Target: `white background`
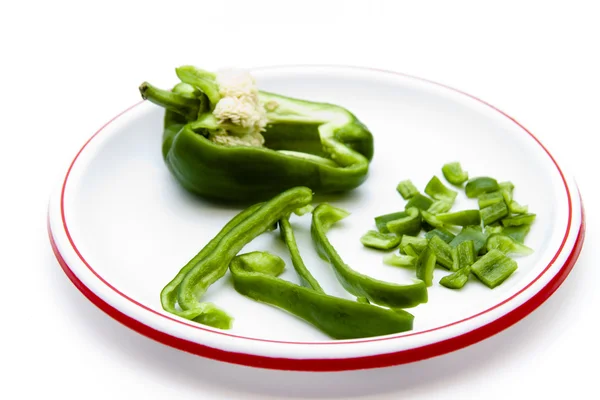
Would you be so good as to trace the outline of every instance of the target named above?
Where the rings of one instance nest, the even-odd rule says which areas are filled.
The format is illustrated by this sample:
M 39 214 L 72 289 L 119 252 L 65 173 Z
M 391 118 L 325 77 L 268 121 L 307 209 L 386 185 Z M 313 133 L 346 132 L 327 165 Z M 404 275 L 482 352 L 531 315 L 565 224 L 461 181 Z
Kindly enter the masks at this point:
M 600 273 L 598 243 L 599 200 L 598 177 L 600 64 L 598 60 L 600 27 L 594 1 L 547 2 L 507 1 L 500 2 L 332 1 L 196 1 L 147 2 L 3 2 L 0 8 L 0 113 L 2 132 L 0 171 L 3 186 L 0 208 L 0 281 L 3 299 L 0 348 L 1 373 L 0 398 L 59 397 L 65 399 L 142 398 L 146 399 L 275 398 L 378 398 L 385 399 L 539 398 L 589 392 L 581 398 L 594 398 L 597 387 L 598 329 Z M 46 211 L 48 196 L 79 147 L 102 124 L 138 99 L 137 85 L 187 62 L 209 69 L 281 64 L 344 64 L 396 70 L 438 81 L 480 97 L 508 113 L 534 133 L 553 153 L 561 166 L 576 177 L 587 210 L 587 239 L 579 260 L 569 278 L 546 303 L 518 324 L 489 339 L 458 352 L 411 365 L 368 371 L 328 374 L 274 372 L 226 365 L 192 356 L 151 341 L 118 324 L 88 302 L 68 281 L 53 257 L 46 235 Z

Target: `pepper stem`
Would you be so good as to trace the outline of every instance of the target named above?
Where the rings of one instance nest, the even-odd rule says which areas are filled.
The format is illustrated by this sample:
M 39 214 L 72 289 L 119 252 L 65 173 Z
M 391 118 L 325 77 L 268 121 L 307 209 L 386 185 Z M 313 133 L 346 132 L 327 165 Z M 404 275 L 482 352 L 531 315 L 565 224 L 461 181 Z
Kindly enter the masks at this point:
M 146 81 L 139 86 L 139 90 L 142 98 L 167 109 L 183 115 L 189 120 L 194 120 L 197 118 L 200 102 L 200 100 L 196 98 L 189 98 L 173 92 L 157 88 Z

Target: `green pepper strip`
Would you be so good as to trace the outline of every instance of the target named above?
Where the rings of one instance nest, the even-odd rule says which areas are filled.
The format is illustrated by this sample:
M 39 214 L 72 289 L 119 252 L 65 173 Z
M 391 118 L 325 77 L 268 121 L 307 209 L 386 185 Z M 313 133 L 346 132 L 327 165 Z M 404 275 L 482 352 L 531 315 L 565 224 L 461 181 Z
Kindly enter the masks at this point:
M 240 223 L 246 219 L 262 206 L 262 202 L 248 208 L 238 214 L 226 224 L 216 236 L 194 257 L 190 260 L 168 284 L 162 290 L 160 296 L 161 304 L 164 310 L 175 315 L 201 323 L 212 326 L 224 329 L 228 329 L 231 324 L 231 318 L 225 312 L 220 310 L 210 303 L 202 303 L 192 309 L 183 311 L 176 308 L 177 297 L 177 293 L 179 286 L 186 274 L 213 252 L 223 237 L 227 234 Z M 211 277 L 215 280 L 206 283 L 208 286 L 221 277 L 218 274 Z
M 199 297 L 205 293 L 209 285 L 225 274 L 232 258 L 248 243 L 262 233 L 270 229 L 280 219 L 287 216 L 296 209 L 306 206 L 312 201 L 312 191 L 304 187 L 297 187 L 288 190 L 268 201 L 263 206 L 224 235 L 211 253 L 198 262 L 184 277 L 179 287 L 178 294 L 178 304 L 184 310 L 191 310 L 199 307 Z
M 229 266 L 236 291 L 255 300 L 270 304 L 283 309 L 305 320 L 335 339 L 349 339 L 378 336 L 408 331 L 412 329 L 414 316 L 403 310 L 391 310 L 363 303 L 331 296 L 288 282 L 277 277 L 283 270 L 285 264 L 279 257 L 265 252 L 254 252 L 234 257 Z
M 394 308 L 402 308 L 413 307 L 419 304 L 427 302 L 427 289 L 425 283 L 420 281 L 407 285 L 401 285 L 377 280 L 352 270 L 342 259 L 326 237 L 326 233 L 333 224 L 349 215 L 346 211 L 324 203 L 316 207 L 313 212 L 311 228 L 311 233 L 317 252 L 321 258 L 329 262 L 333 267 L 340 282 L 347 291 L 358 297 L 365 297 L 373 303 Z
M 324 291 L 317 281 L 307 268 L 302 259 L 296 242 L 294 233 L 288 218 L 286 217 L 280 219 L 279 224 L 281 236 L 285 243 L 289 251 L 293 266 L 300 277 L 302 285 L 312 289 L 320 293 L 324 293 Z

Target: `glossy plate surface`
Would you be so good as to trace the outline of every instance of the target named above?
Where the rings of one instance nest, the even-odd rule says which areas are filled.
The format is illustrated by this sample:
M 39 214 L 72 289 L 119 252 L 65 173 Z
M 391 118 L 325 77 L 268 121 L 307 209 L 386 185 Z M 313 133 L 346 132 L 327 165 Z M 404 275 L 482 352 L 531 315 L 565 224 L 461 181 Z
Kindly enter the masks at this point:
M 515 183 L 514 198 L 538 215 L 525 244 L 536 250 L 532 256 L 518 258 L 519 270 L 493 291 L 475 280 L 458 292 L 441 287 L 437 281 L 448 272 L 436 269 L 428 303 L 409 310 L 415 317 L 414 331 L 395 335 L 348 341 L 333 341 L 305 322 L 278 309 L 246 299 L 233 289 L 229 275 L 212 286 L 205 297 L 235 316 L 233 329 L 222 331 L 195 324 L 162 311 L 159 299 L 160 290 L 178 271 L 239 209 L 210 203 L 184 192 L 170 175 L 161 158 L 162 109 L 144 101 L 119 114 L 92 136 L 77 154 L 49 203 L 49 234 L 57 258 L 70 279 L 90 301 L 127 326 L 161 342 L 183 350 L 224 361 L 267 368 L 318 371 L 370 368 L 411 362 L 456 350 L 492 335 L 523 318 L 549 297 L 566 277 L 577 259 L 584 237 L 583 209 L 574 181 L 530 132 L 504 113 L 474 97 L 436 83 L 391 72 L 355 68 L 318 66 L 264 68 L 253 71 L 261 89 L 296 97 L 339 104 L 351 110 L 375 135 L 375 154 L 368 181 L 352 193 L 343 196 L 320 198 L 353 213 L 330 230 L 329 238 L 346 262 L 357 270 L 384 280 L 409 283 L 414 273 L 382 264 L 383 253 L 364 248 L 359 241 L 361 234 L 374 227 L 373 216 L 404 209 L 404 202 L 394 189 L 400 180 L 411 179 L 421 191 L 433 174 L 442 177 L 440 167 L 448 161 L 460 161 L 471 177 L 486 175 Z M 316 256 L 309 236 L 310 216 L 291 218 L 305 263 L 329 294 L 351 298 L 336 280 L 331 268 Z M 288 267 L 282 278 L 299 282 L 284 246 L 275 231 L 259 237 L 243 250 L 270 250 L 285 259 Z M 476 201 L 468 199 L 461 193 L 454 209 L 478 208 Z

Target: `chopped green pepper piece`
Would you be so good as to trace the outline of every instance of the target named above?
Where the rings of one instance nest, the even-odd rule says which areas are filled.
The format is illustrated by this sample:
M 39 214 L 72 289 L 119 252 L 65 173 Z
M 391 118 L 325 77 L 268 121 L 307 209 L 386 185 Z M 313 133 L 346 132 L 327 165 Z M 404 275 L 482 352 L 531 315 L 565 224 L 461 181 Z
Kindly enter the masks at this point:
M 361 237 L 360 241 L 364 246 L 382 250 L 389 250 L 394 248 L 398 246 L 400 242 L 400 237 L 393 234 L 384 234 L 374 230 L 370 230 L 365 234 Z
M 390 233 L 387 227 L 387 223 L 391 221 L 403 218 L 409 215 L 404 211 L 400 211 L 402 212 L 398 212 L 382 215 L 375 218 L 375 223 L 378 230 L 382 233 Z
M 364 303 L 364 299 L 360 298 L 354 301 L 331 296 L 286 281 L 277 277 L 283 271 L 285 264 L 281 258 L 266 252 L 253 252 L 234 257 L 229 265 L 235 288 L 239 293 L 252 299 L 279 307 L 305 320 L 335 339 L 348 339 L 377 336 L 401 332 L 412 329 L 414 317 L 406 311 L 397 309 L 392 310 Z
M 503 194 L 503 199 L 505 203 L 508 206 L 512 201 L 512 195 L 509 191 L 503 190 L 501 190 L 502 196 Z
M 508 208 L 511 213 L 516 214 L 524 214 L 528 213 L 528 206 L 526 205 L 521 205 L 515 201 L 513 200 L 508 204 Z
M 417 257 L 408 255 L 398 254 L 386 254 L 383 259 L 384 263 L 391 266 L 415 268 L 416 262 Z
M 444 267 L 448 269 L 452 269 L 453 264 L 452 255 L 452 249 L 449 244 L 444 241 L 438 236 L 434 236 L 428 241 L 428 246 L 432 251 L 435 254 L 437 263 Z
M 501 232 L 502 234 L 511 238 L 519 243 L 524 243 L 525 239 L 531 228 L 531 225 L 522 225 L 518 226 L 505 227 Z
M 445 200 L 436 200 L 426 211 L 432 214 L 436 214 L 448 212 L 452 208 L 453 204 Z
M 504 197 L 502 191 L 495 191 L 493 192 L 481 194 L 478 198 L 478 204 L 480 209 L 487 207 L 499 202 L 503 202 L 504 201 Z
M 468 180 L 468 173 L 462 169 L 460 162 L 451 162 L 446 164 L 442 167 L 442 171 L 445 178 L 452 184 L 457 185 L 461 185 Z
M 422 218 L 424 222 L 433 227 L 439 229 L 445 229 L 445 226 L 443 222 L 439 220 L 436 216 L 432 214 L 427 211 L 422 210 L 421 213 Z
M 468 240 L 472 240 L 474 243 L 475 253 L 479 253 L 485 246 L 487 239 L 487 235 L 483 233 L 479 227 L 473 226 L 468 226 L 463 228 L 459 234 L 450 242 L 450 247 L 457 247 L 461 243 Z
M 511 197 L 515 187 L 513 183 L 509 181 L 504 181 L 506 182 L 502 182 L 498 183 L 499 189 L 503 191 L 507 191 L 510 195 L 511 195 Z
M 421 220 L 418 208 L 408 208 L 406 211 L 407 216 L 396 220 L 391 221 L 387 223 L 387 228 L 389 232 L 394 233 L 399 235 L 410 234 L 416 234 L 420 232 L 421 228 Z
M 534 250 L 522 244 L 515 241 L 511 238 L 507 236 L 501 235 L 494 235 L 488 238 L 486 246 L 488 250 L 488 252 L 492 249 L 496 249 L 507 255 L 515 255 L 524 256 L 532 254 Z
M 288 248 L 293 265 L 300 278 L 302 286 L 313 289 L 318 292 L 325 293 L 317 281 L 307 268 L 304 263 L 301 257 L 292 227 L 289 221 L 289 217 L 284 217 L 279 220 L 280 233 L 281 237 Z
M 435 217 L 443 223 L 462 226 L 477 225 L 481 223 L 481 216 L 479 210 L 462 210 L 457 212 L 449 213 L 445 213 L 439 214 Z
M 452 249 L 452 255 L 453 259 L 452 270 L 457 271 L 466 267 L 470 267 L 475 261 L 475 248 L 473 240 L 467 240 L 457 245 L 457 247 Z
M 489 225 L 495 222 L 508 215 L 508 209 L 504 201 L 498 202 L 480 210 L 482 220 L 484 225 Z
M 329 241 L 326 235 L 327 230 L 335 223 L 349 215 L 347 211 L 322 203 L 314 209 L 312 216 L 311 235 L 318 254 L 323 259 L 329 262 L 336 272 L 336 276 L 346 290 L 357 297 L 366 297 L 372 303 L 393 308 L 404 308 L 413 307 L 419 304 L 427 302 L 428 295 L 426 285 L 422 281 L 404 285 L 378 280 L 355 271 L 346 264 Z
M 487 286 L 492 289 L 498 286 L 512 274 L 518 267 L 516 262 L 497 249 L 492 249 L 487 253 L 476 261 L 471 267 L 471 271 Z
M 414 207 L 421 210 L 426 210 L 433 204 L 433 200 L 419 193 L 412 197 L 407 203 L 404 209 L 408 209 Z
M 413 197 L 418 194 L 420 194 L 418 190 L 410 180 L 405 180 L 400 182 L 397 186 L 397 190 L 405 200 L 407 200 Z
M 495 224 L 493 225 L 489 225 L 485 226 L 485 232 L 484 232 L 488 237 L 494 234 L 499 234 L 503 232 L 504 228 L 499 224 Z
M 468 198 L 474 198 L 480 196 L 481 194 L 493 192 L 499 190 L 498 182 L 494 179 L 489 177 L 478 177 L 472 179 L 468 181 L 465 187 L 465 192 Z
M 412 244 L 408 244 L 402 249 L 401 249 L 405 254 L 406 255 L 414 257 L 416 259 L 420 256 L 418 255 L 422 252 L 418 252 Z
M 439 283 L 443 286 L 450 289 L 461 289 L 467 283 L 471 271 L 470 267 L 465 267 L 458 270 L 442 278 Z
M 407 235 L 403 235 L 400 244 L 400 250 L 405 251 L 404 249 L 409 245 L 413 247 L 417 253 L 421 253 L 427 246 L 428 242 L 426 238 L 418 237 Z
M 444 228 L 435 228 L 425 234 L 425 238 L 429 240 L 433 235 L 438 236 L 447 243 L 450 243 L 455 237 L 455 235 L 451 232 Z
M 435 268 L 436 262 L 436 256 L 431 248 L 427 247 L 419 256 L 416 262 L 416 274 L 417 278 L 421 280 L 428 286 L 432 286 L 433 276 L 433 272 Z
M 501 222 L 503 226 L 507 227 L 518 226 L 528 224 L 526 225 L 531 225 L 534 221 L 537 215 L 529 213 L 527 214 L 518 215 L 502 219 Z
M 446 201 L 453 204 L 457 195 L 457 192 L 453 190 L 446 187 L 437 176 L 433 176 L 426 186 L 424 192 L 436 200 L 442 200 Z

